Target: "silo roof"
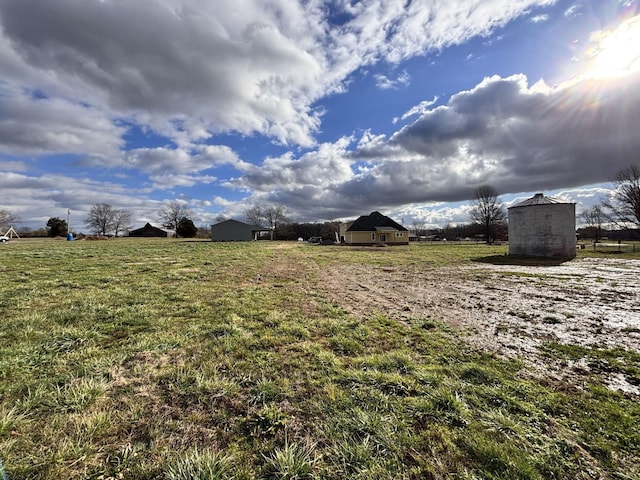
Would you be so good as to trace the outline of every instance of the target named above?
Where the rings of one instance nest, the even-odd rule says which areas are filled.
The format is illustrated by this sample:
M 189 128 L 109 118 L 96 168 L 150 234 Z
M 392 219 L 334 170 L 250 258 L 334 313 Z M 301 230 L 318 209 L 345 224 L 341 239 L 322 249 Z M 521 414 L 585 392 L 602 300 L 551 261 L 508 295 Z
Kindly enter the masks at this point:
M 559 199 L 550 196 L 546 196 L 542 193 L 537 193 L 532 197 L 517 204 L 508 208 L 522 207 L 527 206 L 539 205 L 554 204 L 560 204 L 569 203 L 571 202 L 565 202 Z

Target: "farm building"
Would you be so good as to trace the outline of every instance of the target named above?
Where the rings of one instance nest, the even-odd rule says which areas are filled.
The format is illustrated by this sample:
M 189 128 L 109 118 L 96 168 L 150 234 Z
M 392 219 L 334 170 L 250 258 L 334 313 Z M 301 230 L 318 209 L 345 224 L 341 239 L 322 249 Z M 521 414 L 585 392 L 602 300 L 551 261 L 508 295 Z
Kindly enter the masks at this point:
M 508 209 L 509 254 L 538 257 L 551 257 L 574 258 L 576 254 L 576 231 L 575 204 L 561 201 L 552 197 L 545 196 L 538 192 L 535 196 L 513 206 Z
M 231 241 L 247 241 L 256 240 L 261 232 L 268 231 L 268 229 L 265 229 L 257 225 L 252 225 L 231 219 L 211 225 L 211 241 L 218 241 L 226 242 Z
M 170 236 L 167 231 L 154 226 L 148 223 L 144 227 L 134 230 L 129 231 L 129 237 L 166 237 Z
M 408 229 L 386 216 L 374 210 L 371 214 L 362 216 L 352 222 L 344 223 L 340 225 L 340 238 L 341 242 L 352 245 L 371 245 L 378 244 L 401 245 L 407 245 L 409 241 L 409 234 Z

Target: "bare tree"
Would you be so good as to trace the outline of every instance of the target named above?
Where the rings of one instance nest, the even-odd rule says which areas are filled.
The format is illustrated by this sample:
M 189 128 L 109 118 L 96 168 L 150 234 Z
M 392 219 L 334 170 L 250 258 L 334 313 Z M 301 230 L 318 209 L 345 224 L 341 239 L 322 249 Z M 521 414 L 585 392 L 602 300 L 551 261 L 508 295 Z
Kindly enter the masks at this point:
M 495 237 L 499 228 L 503 226 L 506 220 L 506 213 L 501 203 L 500 203 L 496 189 L 492 186 L 488 185 L 482 185 L 475 190 L 470 216 L 472 220 L 482 225 L 485 238 L 487 243 L 491 243 Z
M 616 188 L 610 198 L 602 202 L 607 218 L 620 227 L 627 228 L 631 226 L 640 227 L 640 166 L 636 165 L 632 165 L 617 172 L 615 179 Z
M 264 215 L 267 225 L 270 230 L 271 234 L 271 240 L 275 240 L 275 232 L 279 225 L 287 222 L 287 218 L 285 210 L 282 205 L 276 205 L 274 206 L 270 206 L 264 210 Z
M 245 211 L 245 218 L 247 223 L 258 226 L 262 227 L 266 227 L 265 220 L 262 209 L 259 205 L 254 205 L 254 206 Z
M 191 217 L 193 214 L 191 210 L 184 204 L 178 201 L 172 201 L 162 207 L 158 214 L 163 226 L 177 231 L 180 221 L 185 218 Z
M 275 240 L 275 231 L 278 227 L 280 225 L 288 221 L 285 209 L 282 205 L 273 205 L 263 208 L 258 205 L 254 205 L 245 212 L 245 217 L 248 223 L 256 225 L 269 230 L 271 240 Z
M 113 219 L 113 225 L 114 235 L 117 237 L 119 233 L 125 232 L 131 229 L 131 213 L 125 210 L 120 209 L 115 211 Z
M 417 237 L 419 238 L 422 236 L 426 235 L 426 221 L 422 219 L 416 218 L 414 218 L 412 224 L 413 229 Z
M 606 216 L 601 206 L 597 205 L 584 211 L 579 215 L 587 226 L 596 243 L 598 242 L 602 235 L 602 227 L 606 220 Z
M 7 209 L 0 208 L 0 231 L 4 230 L 11 226 L 17 219 L 17 216 L 13 215 L 10 211 L 6 210 Z
M 87 217 L 86 217 L 85 222 L 93 232 L 99 235 L 106 235 L 113 230 L 114 218 L 116 211 L 110 204 L 104 203 L 99 203 L 92 206 Z

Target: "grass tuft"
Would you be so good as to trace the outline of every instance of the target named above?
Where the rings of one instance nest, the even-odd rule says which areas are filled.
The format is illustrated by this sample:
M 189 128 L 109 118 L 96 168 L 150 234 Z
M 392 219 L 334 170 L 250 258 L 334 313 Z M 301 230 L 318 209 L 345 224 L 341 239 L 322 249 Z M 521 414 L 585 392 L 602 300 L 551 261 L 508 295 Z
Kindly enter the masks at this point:
M 271 455 L 265 457 L 267 463 L 266 467 L 267 477 L 280 480 L 302 480 L 312 478 L 314 467 L 318 462 L 319 459 L 315 456 L 314 449 L 314 445 L 285 442 L 285 446 L 281 448 L 276 448 Z
M 166 471 L 166 480 L 232 480 L 236 477 L 233 473 L 232 464 L 233 457 L 219 452 L 201 451 L 195 449 L 186 453 L 171 461 Z

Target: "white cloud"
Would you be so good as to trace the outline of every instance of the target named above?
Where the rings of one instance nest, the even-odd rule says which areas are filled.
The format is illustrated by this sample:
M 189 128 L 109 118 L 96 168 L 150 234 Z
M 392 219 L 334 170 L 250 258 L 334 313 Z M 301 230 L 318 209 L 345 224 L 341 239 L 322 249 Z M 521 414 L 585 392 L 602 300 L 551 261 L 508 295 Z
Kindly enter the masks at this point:
M 149 175 L 153 189 L 171 189 L 175 187 L 184 187 L 215 182 L 217 177 L 201 173 L 227 164 L 240 171 L 255 167 L 251 164 L 242 161 L 232 149 L 223 145 L 205 145 L 195 147 L 190 149 L 161 147 L 151 148 L 141 148 L 130 150 L 122 157 L 119 166 Z
M 536 15 L 530 18 L 530 21 L 533 23 L 541 23 L 545 22 L 549 20 L 549 15 L 547 14 L 538 14 L 540 15 Z
M 410 75 L 406 71 L 402 71 L 395 79 L 393 79 L 381 74 L 376 74 L 374 78 L 375 78 L 377 87 L 383 90 L 390 89 L 396 89 L 403 85 L 408 85 L 411 79 Z
M 294 206 L 299 216 L 312 219 L 335 218 L 360 214 L 364 205 L 382 209 L 423 202 L 464 200 L 479 182 L 493 182 L 503 193 L 597 182 L 631 161 L 639 146 L 632 127 L 638 125 L 638 77 L 552 88 L 541 82 L 531 87 L 525 76 L 492 77 L 436 106 L 437 98 L 415 105 L 399 119 L 418 118 L 389 137 L 373 132 L 316 146 L 314 136 L 321 126 L 323 112 L 314 105 L 326 95 L 346 90 L 353 72 L 374 65 L 388 65 L 390 71 L 377 77 L 380 87 L 394 87 L 410 81 L 405 71 L 393 78 L 401 61 L 481 36 L 488 37 L 497 28 L 554 0 L 489 0 L 410 2 L 367 0 L 356 2 L 227 0 L 211 1 L 152 0 L 95 2 L 80 0 L 0 0 L 0 111 L 0 152 L 4 154 L 2 182 L 13 180 L 32 185 L 18 190 L 25 202 L 15 204 L 22 211 L 43 212 L 46 199 L 59 209 L 76 200 L 79 210 L 96 203 L 95 191 L 105 191 L 106 202 L 143 203 L 138 212 L 156 208 L 156 202 L 143 199 L 151 187 L 168 189 L 215 181 L 214 169 L 229 166 L 243 176 L 226 180 L 225 185 L 248 194 L 247 203 L 261 198 Z M 84 166 L 113 166 L 128 172 L 140 172 L 149 180 L 136 193 L 109 183 L 27 175 L 23 155 L 36 156 L 71 152 L 81 158 Z M 264 135 L 281 144 L 315 148 L 300 155 L 296 149 L 253 166 L 226 145 L 203 146 L 201 142 L 221 132 Z M 166 146 L 127 149 L 124 140 L 128 123 L 169 137 Z M 330 24 L 330 9 L 345 16 L 340 24 Z M 25 172 L 23 176 L 5 176 L 7 170 Z M 213 198 L 214 205 L 229 206 L 221 198 Z M 565 12 L 567 16 L 579 12 L 576 5 Z
M 438 97 L 436 96 L 431 100 L 426 100 L 421 102 L 417 105 L 413 107 L 406 112 L 399 118 L 394 118 L 394 125 L 399 120 L 406 120 L 406 119 L 416 115 L 421 115 L 427 112 L 433 104 L 434 105 L 438 100 Z
M 0 152 L 16 155 L 40 155 L 54 153 L 66 153 L 107 156 L 117 154 L 123 145 L 121 137 L 126 129 L 115 125 L 97 109 L 60 98 L 41 98 L 25 93 L 14 92 L 9 96 L 0 96 L 0 111 L 4 113 L 0 119 Z
M 412 124 L 401 128 L 389 138 L 366 131 L 351 151 L 351 139 L 343 139 L 339 145 L 324 145 L 319 150 L 297 158 L 292 154 L 268 160 L 238 181 L 238 185 L 271 201 L 295 206 L 302 217 L 325 219 L 353 216 L 365 209 L 393 210 L 405 205 L 469 200 L 478 184 L 490 183 L 502 194 L 533 191 L 541 191 L 607 182 L 618 170 L 637 161 L 640 142 L 635 126 L 640 124 L 640 74 L 604 81 L 585 81 L 553 87 L 538 82 L 530 86 L 524 74 L 506 78 L 488 77 L 473 88 L 453 95 L 445 105 L 422 109 L 422 115 Z
M 135 220 L 148 217 L 148 212 L 156 212 L 159 208 L 158 203 L 120 185 L 111 183 L 51 174 L 35 176 L 13 173 L 5 173 L 0 178 L 0 189 L 6 197 L 12 199 L 11 212 L 19 217 L 19 222 L 33 228 L 44 228 L 48 218 L 53 217 L 66 218 L 67 209 L 71 209 L 71 227 L 76 231 L 86 231 L 84 221 L 92 205 L 100 202 L 109 203 L 115 207 L 129 210 Z
M 565 10 L 564 15 L 565 17 L 570 18 L 577 16 L 581 14 L 582 7 L 578 4 L 574 4 Z
M 216 182 L 217 178 L 213 176 L 174 174 L 157 174 L 151 176 L 152 184 L 153 188 L 161 190 L 164 189 L 168 190 L 177 187 L 190 187 L 199 184 L 204 184 Z
M 10 172 L 25 172 L 29 169 L 28 165 L 24 162 L 20 161 L 6 161 L 0 160 L 0 170 Z
M 327 94 L 343 90 L 350 74 L 359 68 L 385 60 L 392 63 L 428 51 L 463 42 L 476 35 L 484 35 L 535 6 L 549 4 L 553 0 L 477 0 L 462 2 L 435 0 L 431 3 L 370 0 L 354 4 L 338 2 L 329 7 L 320 0 L 307 2 L 242 0 L 206 1 L 153 0 L 94 2 L 79 0 L 26 0 L 22 1 L 0 0 L 0 63 L 5 81 L 14 86 L 43 91 L 49 98 L 71 98 L 102 112 L 103 118 L 124 118 L 150 127 L 184 147 L 218 132 L 260 133 L 284 144 L 313 145 L 323 112 L 315 110 L 313 103 Z M 329 23 L 328 8 L 342 9 L 350 20 L 337 26 Z M 387 87 L 409 82 L 407 73 L 395 79 L 380 77 L 381 85 Z

